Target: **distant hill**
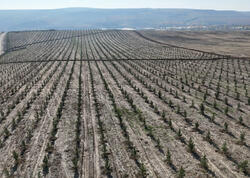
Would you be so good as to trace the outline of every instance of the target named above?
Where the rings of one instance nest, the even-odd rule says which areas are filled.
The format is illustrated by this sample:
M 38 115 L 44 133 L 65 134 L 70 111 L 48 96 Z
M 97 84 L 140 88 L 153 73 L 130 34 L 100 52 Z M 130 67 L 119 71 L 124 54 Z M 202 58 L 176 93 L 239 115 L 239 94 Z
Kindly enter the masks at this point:
M 83 8 L 65 8 L 67 9 L 44 10 L 0 10 L 0 31 L 32 30 L 49 29 L 68 29 L 91 28 L 134 28 L 138 29 L 147 28 L 155 28 L 181 26 L 194 26 L 201 25 L 199 26 L 226 25 L 228 26 L 233 25 L 250 25 L 250 12 L 226 11 L 204 10 L 180 9 L 105 9 Z

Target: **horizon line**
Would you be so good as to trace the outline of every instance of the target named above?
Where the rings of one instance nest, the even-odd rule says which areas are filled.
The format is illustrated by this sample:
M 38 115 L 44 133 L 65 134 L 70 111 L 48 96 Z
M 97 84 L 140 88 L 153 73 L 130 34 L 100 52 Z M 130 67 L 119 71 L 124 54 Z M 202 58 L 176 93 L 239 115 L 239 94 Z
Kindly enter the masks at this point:
M 44 8 L 38 9 L 40 8 L 22 9 L 0 9 L 0 11 L 20 11 L 24 10 L 28 11 L 37 10 L 54 10 L 71 9 L 92 9 L 109 10 L 114 10 L 137 9 L 144 9 L 161 10 L 165 9 L 182 10 L 192 10 L 209 11 L 227 11 L 244 12 L 250 12 L 250 10 L 233 10 L 227 9 L 229 10 L 223 9 L 207 9 L 199 8 L 201 9 L 195 8 L 160 8 L 162 7 L 157 8 L 153 7 L 154 8 L 148 7 L 138 7 L 132 8 L 134 7 L 126 8 L 119 7 L 115 8 L 107 8 L 89 7 L 63 7 L 61 8 Z

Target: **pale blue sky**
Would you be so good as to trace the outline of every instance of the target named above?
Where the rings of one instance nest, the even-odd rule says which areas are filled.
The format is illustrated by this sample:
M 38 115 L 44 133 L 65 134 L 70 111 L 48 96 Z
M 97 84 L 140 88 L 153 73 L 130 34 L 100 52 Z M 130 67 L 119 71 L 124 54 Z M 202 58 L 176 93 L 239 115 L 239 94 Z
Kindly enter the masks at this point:
M 50 9 L 70 7 L 82 7 L 105 8 L 182 8 L 203 9 L 229 10 L 250 11 L 250 0 L 0 0 L 0 9 Z

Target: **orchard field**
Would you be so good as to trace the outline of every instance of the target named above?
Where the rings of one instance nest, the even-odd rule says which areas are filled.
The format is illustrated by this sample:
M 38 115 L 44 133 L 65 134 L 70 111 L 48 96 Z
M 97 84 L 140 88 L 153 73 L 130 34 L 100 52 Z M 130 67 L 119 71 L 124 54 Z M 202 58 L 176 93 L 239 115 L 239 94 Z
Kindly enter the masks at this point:
M 250 177 L 249 163 L 250 159 L 250 60 L 180 47 L 157 42 L 134 31 L 105 30 L 57 31 L 45 31 L 13 32 L 5 33 L 5 53 L 0 58 L 0 177 L 82 177 L 86 178 L 101 177 L 158 177 L 162 178 L 185 177 L 214 177 L 225 178 Z

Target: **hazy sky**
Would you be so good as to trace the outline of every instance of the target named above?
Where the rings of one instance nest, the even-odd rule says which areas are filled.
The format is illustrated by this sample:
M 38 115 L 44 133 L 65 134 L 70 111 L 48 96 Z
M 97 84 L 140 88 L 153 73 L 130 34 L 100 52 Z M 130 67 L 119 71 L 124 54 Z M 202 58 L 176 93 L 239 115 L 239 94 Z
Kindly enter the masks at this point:
M 182 8 L 205 9 L 229 10 L 250 11 L 250 0 L 0 0 L 0 9 L 52 9 L 56 8 L 75 7 L 84 7 L 105 8 Z

